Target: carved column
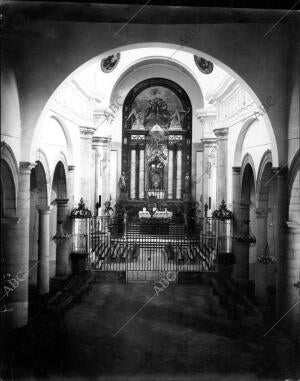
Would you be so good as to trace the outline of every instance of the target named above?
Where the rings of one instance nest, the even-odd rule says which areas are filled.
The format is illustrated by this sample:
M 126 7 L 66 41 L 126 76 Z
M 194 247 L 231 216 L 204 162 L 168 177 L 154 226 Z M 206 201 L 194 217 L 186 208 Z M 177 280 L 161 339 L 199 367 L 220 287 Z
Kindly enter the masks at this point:
M 168 154 L 168 192 L 168 199 L 173 199 L 173 159 L 173 150 L 169 149 Z
M 227 167 L 228 155 L 227 151 L 228 151 L 227 147 L 228 139 L 228 128 L 220 128 L 213 131 L 217 138 L 217 205 L 221 204 L 223 198 L 227 203 Z
M 91 209 L 91 201 L 90 197 L 91 187 L 90 180 L 91 182 L 91 170 L 90 172 L 91 165 L 92 143 L 92 137 L 95 131 L 95 127 L 87 127 L 81 126 L 80 129 L 80 197 L 83 197 L 84 201 L 89 209 Z
M 139 166 L 139 198 L 142 199 L 144 198 L 144 192 L 145 176 L 144 157 L 144 149 L 140 149 Z
M 176 199 L 181 199 L 182 194 L 182 151 L 183 150 L 179 149 L 177 151 L 177 162 L 176 181 Z
M 101 167 L 101 161 L 103 160 L 104 156 L 104 148 L 105 146 L 103 138 L 97 136 L 93 136 L 92 141 L 92 147 L 95 152 L 95 190 L 93 199 L 94 203 L 94 209 L 96 213 L 96 203 L 97 203 L 99 199 L 99 194 L 102 198 L 103 194 L 103 188 L 102 183 L 103 181 Z M 101 211 L 100 214 L 101 216 Z
M 211 158 L 213 151 L 216 151 L 216 139 L 214 138 L 209 138 L 205 139 L 202 139 L 203 149 L 203 154 L 204 160 L 203 158 L 202 179 L 202 186 L 203 204 L 207 203 L 208 205 L 209 197 L 215 198 L 215 196 L 211 191 L 209 184 L 211 181 L 210 177 L 212 174 L 212 168 L 207 167 L 210 165 L 216 165 L 211 163 Z M 211 179 L 214 180 L 216 179 Z
M 131 149 L 131 156 L 130 169 L 130 197 L 131 199 L 135 199 L 136 197 L 136 151 L 135 149 Z

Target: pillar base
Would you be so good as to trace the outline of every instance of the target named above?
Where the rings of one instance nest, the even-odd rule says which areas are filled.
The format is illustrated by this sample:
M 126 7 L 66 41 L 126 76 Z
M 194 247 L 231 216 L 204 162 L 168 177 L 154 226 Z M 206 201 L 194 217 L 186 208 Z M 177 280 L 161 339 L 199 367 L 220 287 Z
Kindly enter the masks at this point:
M 88 253 L 76 253 L 72 252 L 70 256 L 71 260 L 72 268 L 72 274 L 74 275 L 78 275 L 82 274 L 86 271 L 87 265 Z

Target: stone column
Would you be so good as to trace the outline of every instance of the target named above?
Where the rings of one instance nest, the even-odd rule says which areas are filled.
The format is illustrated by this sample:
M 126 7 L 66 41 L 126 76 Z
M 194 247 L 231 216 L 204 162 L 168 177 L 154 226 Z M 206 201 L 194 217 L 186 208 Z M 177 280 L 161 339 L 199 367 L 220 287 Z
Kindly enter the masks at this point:
M 249 280 L 249 244 L 241 242 L 236 241 L 234 247 L 235 252 L 235 257 L 234 278 L 241 280 Z M 242 232 L 244 225 L 244 220 L 249 220 L 249 203 L 241 202 L 239 207 L 239 211 L 237 213 L 238 218 L 237 219 L 236 235 L 238 235 Z
M 102 186 L 101 161 L 103 158 L 103 148 L 102 141 L 101 137 L 95 136 L 91 139 L 93 144 L 92 146 L 95 152 L 95 192 L 93 200 L 94 200 L 94 209 L 96 212 L 96 203 L 97 203 L 99 199 L 99 195 L 103 196 L 102 195 Z
M 276 181 L 277 189 L 276 195 L 277 213 L 277 235 L 276 240 L 278 257 L 277 258 L 277 267 L 276 288 L 277 294 L 276 298 L 277 306 L 276 305 L 277 313 L 277 317 L 280 318 L 286 311 L 287 306 L 286 301 L 286 272 L 287 264 L 286 241 L 287 235 L 286 226 L 286 222 L 288 219 L 288 211 L 287 188 L 287 183 L 286 178 L 287 174 L 287 170 L 283 168 L 274 168 L 273 170 Z
M 130 174 L 130 197 L 131 199 L 135 199 L 136 197 L 136 150 L 132 149 L 131 152 L 131 158 L 130 169 L 131 167 Z
M 20 219 L 16 217 L 5 218 L 1 217 L 1 236 L 6 238 L 1 240 L 1 248 L 4 259 L 4 268 L 1 269 L 1 276 L 3 276 L 1 282 L 0 297 L 0 302 L 1 310 L 0 314 L 1 324 L 1 331 L 5 332 L 11 328 L 19 328 L 27 324 L 28 306 L 27 284 L 28 274 L 26 274 L 28 263 L 26 263 L 23 257 L 16 257 L 16 251 L 19 245 L 18 236 L 20 231 L 18 225 L 20 223 Z M 8 312 L 1 312 L 5 310 Z M 26 277 L 26 280 L 22 280 Z
M 145 180 L 144 179 L 145 175 L 144 160 L 144 150 L 142 149 L 140 150 L 139 165 L 139 198 L 142 199 L 144 198 L 144 184 Z
M 49 232 L 50 212 L 51 206 L 36 206 L 39 213 L 39 221 L 38 244 L 38 260 L 37 283 L 37 289 L 39 295 L 43 295 L 49 293 L 49 249 L 50 237 Z
M 266 247 L 267 241 L 267 230 L 268 214 L 270 210 L 267 208 L 256 208 L 256 225 L 257 231 L 255 237 L 256 235 L 256 251 L 257 255 L 259 255 L 263 254 Z
M 177 152 L 177 162 L 176 181 L 176 199 L 181 199 L 182 195 L 181 192 L 182 194 L 182 151 L 179 149 Z
M 202 172 L 203 176 L 202 181 L 202 188 L 203 202 L 203 206 L 206 202 L 208 205 L 209 197 L 214 196 L 211 194 L 209 194 L 209 177 L 208 164 L 210 157 L 211 151 L 214 150 L 216 151 L 216 143 L 215 145 L 216 139 L 214 138 L 208 138 L 204 139 L 201 139 L 203 146 L 203 158 L 204 156 L 203 163 Z
M 168 154 L 168 199 L 173 199 L 173 150 L 169 149 Z
M 81 126 L 80 129 L 80 188 L 80 197 L 83 197 L 85 203 L 88 208 L 91 209 L 90 188 L 91 170 L 90 172 L 91 165 L 92 143 L 92 137 L 95 131 L 95 127 L 87 127 Z
M 295 303 L 300 302 L 300 223 L 298 222 L 287 221 L 287 254 L 286 252 L 287 260 L 285 268 L 282 273 L 283 279 L 283 283 L 285 286 L 285 310 L 288 311 Z M 291 337 L 293 340 L 297 340 L 297 334 L 299 337 L 300 331 L 300 303 L 292 309 L 287 317 L 286 324 Z
M 54 238 L 56 239 L 57 246 L 56 251 L 56 278 L 64 278 L 68 276 L 71 271 L 69 261 L 69 257 L 71 249 L 70 246 L 70 236 L 64 232 L 63 225 L 65 221 L 67 213 L 68 199 L 56 199 L 57 207 L 57 232 Z
M 102 160 L 100 165 L 100 169 L 102 181 L 102 185 L 101 183 L 101 179 L 100 182 L 100 188 L 102 191 L 102 197 L 103 201 L 102 204 L 109 200 L 110 198 L 111 191 L 110 190 L 110 158 L 111 142 L 111 138 L 109 137 L 103 137 L 105 138 L 101 138 L 101 142 L 100 144 L 102 155 Z
M 235 237 L 239 234 L 243 223 L 241 219 L 240 207 L 241 187 L 240 173 L 241 169 L 240 167 L 232 167 L 232 201 L 233 223 L 233 237 Z M 232 249 L 236 262 L 240 252 L 240 244 L 233 238 L 232 245 Z M 237 277 L 239 276 L 240 270 L 235 263 L 234 268 L 234 276 Z
M 217 138 L 217 205 L 220 205 L 223 199 L 227 202 L 227 159 L 228 161 L 227 154 L 228 132 L 228 128 L 220 128 L 213 131 Z
M 28 318 L 28 296 L 29 258 L 29 226 L 30 204 L 30 176 L 31 170 L 35 165 L 28 162 L 21 162 L 20 165 L 19 185 L 17 203 L 17 210 L 18 218 L 1 219 L 1 230 L 5 233 L 1 236 L 6 238 L 2 239 L 6 265 L 6 270 L 10 275 L 12 283 L 8 284 L 9 289 L 5 291 L 2 301 L 10 312 L 6 312 L 8 317 L 6 320 L 7 324 L 7 328 L 17 329 L 26 325 Z

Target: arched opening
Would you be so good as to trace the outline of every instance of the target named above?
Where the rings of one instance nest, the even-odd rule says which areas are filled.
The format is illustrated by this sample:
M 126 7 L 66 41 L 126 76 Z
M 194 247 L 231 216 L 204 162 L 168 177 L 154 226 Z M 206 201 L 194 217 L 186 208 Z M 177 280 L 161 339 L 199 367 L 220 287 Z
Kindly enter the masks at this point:
M 1 173 L 1 217 L 14 217 L 16 213 L 16 191 L 13 177 L 12 172 L 9 165 L 5 160 L 1 159 L 1 169 L 0 167 Z
M 276 200 L 277 194 L 277 184 L 274 177 L 274 173 L 272 167 L 272 156 L 269 150 L 264 155 L 261 161 L 258 173 L 257 184 L 257 197 L 256 220 L 256 251 L 257 261 L 255 269 L 255 293 L 257 301 L 265 305 L 273 305 L 276 292 L 276 263 L 278 255 L 278 208 Z
M 52 184 L 51 193 L 51 206 L 52 206 L 50 214 L 50 251 L 49 255 L 50 265 L 49 276 L 50 274 L 50 279 L 55 277 L 56 273 L 57 263 L 58 260 L 57 255 L 59 255 L 60 251 L 59 245 L 62 243 L 59 240 L 53 239 L 58 233 L 61 229 L 62 225 L 65 220 L 66 215 L 65 213 L 65 209 L 67 205 L 67 185 L 66 178 L 65 167 L 62 161 L 58 161 L 55 167 Z
M 153 78 L 142 82 L 137 85 L 127 94 L 123 107 L 122 168 L 122 172 L 128 174 L 128 205 L 132 211 L 134 203 L 140 209 L 140 203 L 152 196 L 166 201 L 169 206 L 176 200 L 182 200 L 183 194 L 183 184 L 185 175 L 191 177 L 192 108 L 191 103 L 187 94 L 181 87 L 172 81 L 161 78 Z
M 254 230 L 255 214 L 255 177 L 253 168 L 251 164 L 251 157 L 246 157 L 244 160 L 244 169 L 242 173 L 241 187 L 240 208 L 240 221 L 241 225 L 240 228 L 243 234 L 249 235 Z M 254 280 L 254 278 L 255 248 L 250 246 L 248 242 L 243 242 L 241 246 L 241 250 L 238 255 L 242 256 L 242 264 L 243 268 L 241 269 L 243 274 L 242 278 L 247 279 Z

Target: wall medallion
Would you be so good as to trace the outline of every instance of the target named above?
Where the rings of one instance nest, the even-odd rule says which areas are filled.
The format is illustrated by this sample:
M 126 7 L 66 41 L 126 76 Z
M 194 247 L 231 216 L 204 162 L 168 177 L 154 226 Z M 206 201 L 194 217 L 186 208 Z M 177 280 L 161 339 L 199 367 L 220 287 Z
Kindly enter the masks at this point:
M 104 57 L 101 61 L 101 70 L 106 73 L 108 73 L 114 70 L 116 67 L 120 59 L 120 53 L 117 53 L 110 55 L 105 58 Z
M 194 55 L 194 60 L 196 65 L 201 72 L 205 74 L 210 74 L 213 70 L 213 63 L 201 57 L 197 56 Z

